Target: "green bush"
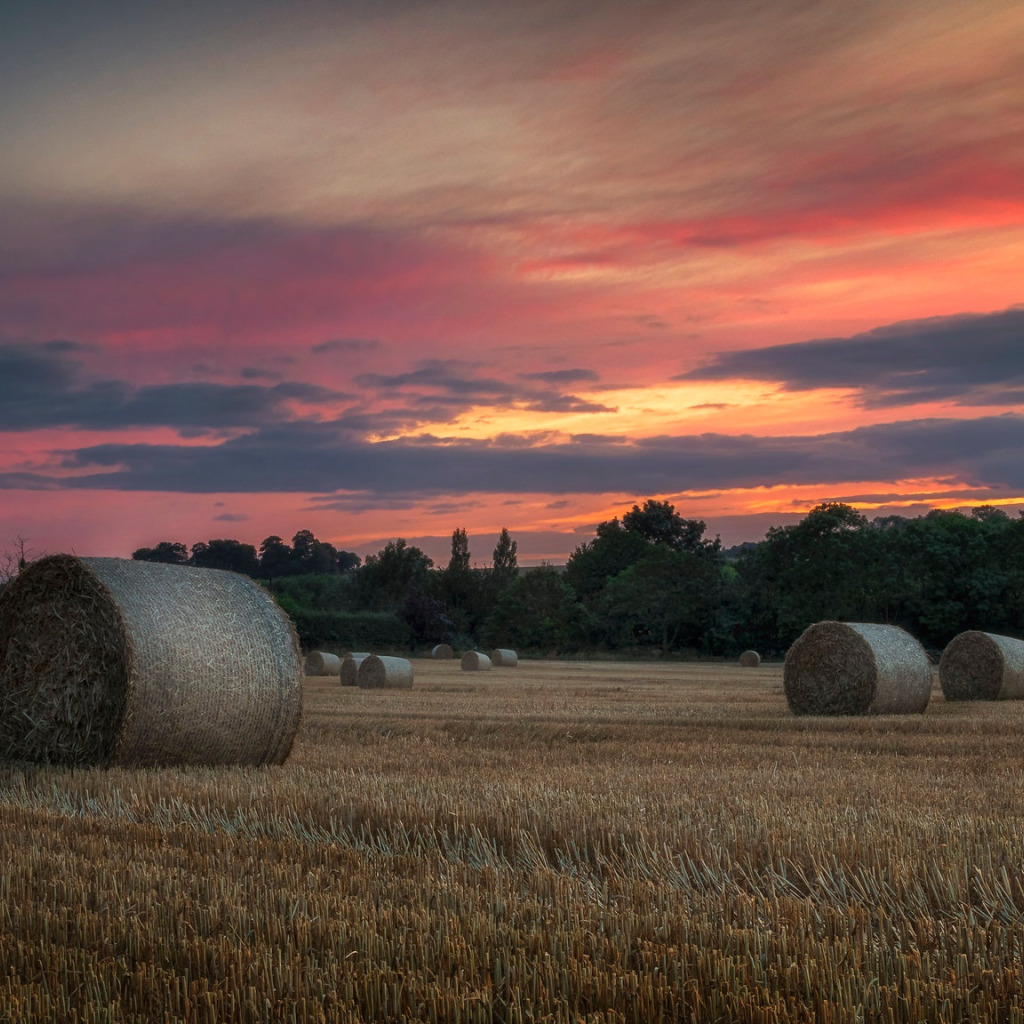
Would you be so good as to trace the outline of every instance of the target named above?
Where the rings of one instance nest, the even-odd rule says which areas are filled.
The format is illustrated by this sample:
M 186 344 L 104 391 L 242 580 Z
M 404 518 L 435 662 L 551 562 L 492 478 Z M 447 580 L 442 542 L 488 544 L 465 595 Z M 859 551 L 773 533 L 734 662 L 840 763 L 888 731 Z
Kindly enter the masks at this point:
M 330 645 L 356 650 L 376 651 L 380 650 L 409 649 L 412 641 L 409 628 L 394 615 L 389 613 L 363 612 L 342 612 L 305 608 L 298 608 L 294 613 L 289 611 L 304 649 L 318 648 Z

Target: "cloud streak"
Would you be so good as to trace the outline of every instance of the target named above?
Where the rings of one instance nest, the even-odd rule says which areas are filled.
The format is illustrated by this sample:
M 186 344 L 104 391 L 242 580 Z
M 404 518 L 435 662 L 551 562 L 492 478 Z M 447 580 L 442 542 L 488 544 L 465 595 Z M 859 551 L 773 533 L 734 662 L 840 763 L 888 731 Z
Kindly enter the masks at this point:
M 511 445 L 437 438 L 369 443 L 356 441 L 332 424 L 282 424 L 207 446 L 113 443 L 88 446 L 64 454 L 61 470 L 77 474 L 60 480 L 57 474 L 3 480 L 4 486 L 40 486 L 204 493 L 287 491 L 301 493 L 357 492 L 375 497 L 502 493 L 596 494 L 618 492 L 645 494 L 806 484 L 839 485 L 856 480 L 947 478 L 998 491 L 1024 488 L 1024 415 L 1006 414 L 966 421 L 933 419 L 881 424 L 818 436 L 762 437 L 713 435 L 650 438 L 634 442 L 592 437 L 576 442 Z
M 948 399 L 962 406 L 1024 404 L 1024 306 L 993 313 L 955 316 L 905 322 L 883 327 L 847 338 L 825 339 L 716 354 L 707 364 L 674 377 L 681 381 L 719 381 L 738 379 L 777 382 L 790 391 L 840 387 L 860 392 L 859 400 L 865 407 L 874 408 Z

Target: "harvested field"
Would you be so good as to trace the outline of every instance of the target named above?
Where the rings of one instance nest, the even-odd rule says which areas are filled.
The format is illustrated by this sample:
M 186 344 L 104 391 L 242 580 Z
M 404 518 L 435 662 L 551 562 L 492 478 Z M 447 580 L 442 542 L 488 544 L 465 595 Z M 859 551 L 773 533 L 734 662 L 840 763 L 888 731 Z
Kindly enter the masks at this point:
M 288 764 L 265 768 L 128 769 L 0 768 L 2 890 L 0 1004 L 8 1021 L 384 1021 L 512 1022 L 825 1021 L 1024 1021 L 1024 810 L 1019 799 L 1021 702 L 945 702 L 937 683 L 924 715 L 821 719 L 792 716 L 785 702 L 781 666 L 521 662 L 510 678 L 468 679 L 457 662 L 421 659 L 412 691 L 341 688 L 334 679 L 307 680 L 304 718 Z

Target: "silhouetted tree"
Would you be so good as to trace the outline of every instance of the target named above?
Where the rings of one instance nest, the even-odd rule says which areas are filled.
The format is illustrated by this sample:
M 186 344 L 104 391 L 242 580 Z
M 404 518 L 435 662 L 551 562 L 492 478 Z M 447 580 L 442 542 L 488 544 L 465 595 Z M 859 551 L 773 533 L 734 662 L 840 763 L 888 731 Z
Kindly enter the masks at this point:
M 132 553 L 132 559 L 137 560 L 161 563 L 185 565 L 189 560 L 189 551 L 184 543 L 161 541 L 153 548 L 140 548 Z
M 276 579 L 290 574 L 292 565 L 292 548 L 286 544 L 280 536 L 272 535 L 262 541 L 259 551 L 259 557 L 260 575 L 266 579 Z
M 227 570 L 251 576 L 258 576 L 259 568 L 256 549 L 253 545 L 243 543 L 233 539 L 216 539 L 206 542 L 198 542 L 192 546 L 190 564 L 197 567 Z
M 496 575 L 504 579 L 512 579 L 516 574 L 518 569 L 517 554 L 518 543 L 512 539 L 507 528 L 503 527 L 499 536 L 497 544 L 493 552 L 493 570 Z

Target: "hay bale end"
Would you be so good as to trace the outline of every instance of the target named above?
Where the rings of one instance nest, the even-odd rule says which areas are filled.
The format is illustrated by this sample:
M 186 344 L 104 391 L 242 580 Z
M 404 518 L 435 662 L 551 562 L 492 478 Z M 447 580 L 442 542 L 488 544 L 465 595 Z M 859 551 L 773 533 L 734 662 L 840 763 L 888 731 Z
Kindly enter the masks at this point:
M 431 651 L 431 658 L 435 660 L 451 660 L 454 656 L 454 651 L 450 644 L 442 643 L 434 646 Z
M 516 667 L 518 663 L 518 656 L 516 651 L 508 649 L 493 649 L 490 655 L 492 663 L 495 667 Z
M 370 656 L 370 652 L 351 652 L 342 659 L 340 667 L 340 684 L 343 686 L 357 686 L 359 669 L 364 660 Z
M 491 658 L 487 655 L 480 652 L 472 651 L 465 651 L 461 657 L 461 667 L 462 671 L 487 671 L 491 669 L 492 665 Z
M 335 654 L 329 652 L 313 651 L 306 656 L 304 668 L 306 676 L 338 676 L 340 672 L 341 659 Z
M 939 665 L 940 684 L 945 698 L 950 701 L 973 700 L 1024 700 L 1024 640 L 973 630 L 961 633 L 954 637 L 943 651 Z
M 798 715 L 922 714 L 929 702 L 932 680 L 931 662 L 919 641 L 898 627 L 871 623 L 845 623 L 826 621 L 809 626 L 787 651 L 783 675 L 784 691 L 791 710 Z
M 413 684 L 413 666 L 409 660 L 397 657 L 370 655 L 362 660 L 358 667 L 357 684 L 360 688 L 385 689 L 404 689 L 411 688 Z
M 742 667 L 758 667 L 761 663 L 761 656 L 757 651 L 751 650 L 746 650 L 739 656 L 739 665 Z

